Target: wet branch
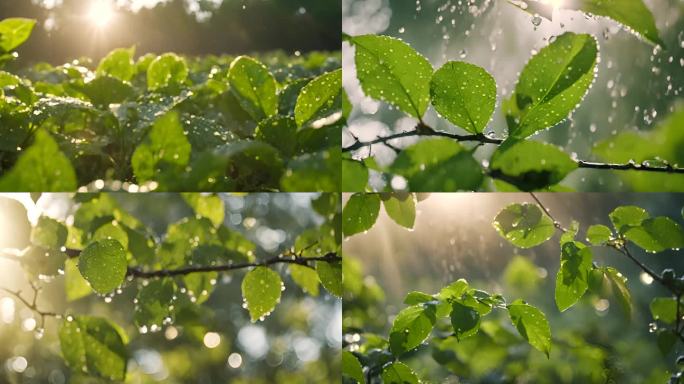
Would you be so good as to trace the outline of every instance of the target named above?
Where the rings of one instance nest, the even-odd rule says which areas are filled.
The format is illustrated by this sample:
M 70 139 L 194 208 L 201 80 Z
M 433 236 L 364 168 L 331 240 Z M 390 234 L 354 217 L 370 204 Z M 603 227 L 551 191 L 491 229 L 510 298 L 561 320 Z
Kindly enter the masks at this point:
M 269 266 L 277 264 L 294 264 L 314 268 L 311 262 L 319 261 L 330 262 L 340 262 L 342 258 L 335 253 L 329 253 L 320 257 L 308 257 L 280 255 L 272 258 L 257 262 L 247 263 L 238 263 L 219 265 L 207 266 L 187 267 L 175 269 L 167 269 L 146 271 L 133 267 L 129 268 L 127 275 L 137 278 L 145 278 L 166 277 L 187 275 L 192 273 L 213 272 L 224 272 L 262 266 Z
M 626 243 L 624 241 L 619 244 L 617 243 L 610 243 L 607 245 L 624 255 L 655 281 L 656 281 L 673 293 L 673 294 L 678 295 L 679 291 L 671 284 L 667 282 L 658 274 L 634 256 L 631 253 L 627 247 Z M 567 230 L 561 227 L 559 221 L 558 223 L 534 193 L 530 192 L 531 196 L 545 213 L 550 217 L 556 227 L 562 232 L 566 232 Z
M 490 136 L 480 133 L 476 134 L 462 135 L 438 131 L 423 123 L 419 123 L 414 130 L 397 133 L 377 138 L 367 141 L 363 141 L 352 135 L 355 140 L 353 144 L 342 148 L 342 152 L 349 152 L 377 144 L 383 144 L 395 150 L 396 152 L 396 147 L 392 146 L 389 141 L 400 138 L 409 137 L 444 137 L 452 139 L 459 142 L 477 142 L 481 145 L 486 144 L 501 145 L 505 139 Z M 677 174 L 684 174 L 684 168 L 672 166 L 670 163 L 662 166 L 654 166 L 643 163 L 627 162 L 629 163 L 603 163 L 580 160 L 575 160 L 578 168 L 603 170 L 626 171 L 630 170 L 636 171 Z

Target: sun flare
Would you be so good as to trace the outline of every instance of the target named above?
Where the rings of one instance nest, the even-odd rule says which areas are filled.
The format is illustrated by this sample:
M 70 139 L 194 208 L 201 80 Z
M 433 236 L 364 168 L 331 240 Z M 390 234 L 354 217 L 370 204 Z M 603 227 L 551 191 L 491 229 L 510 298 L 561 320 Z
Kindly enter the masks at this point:
M 109 0 L 94 0 L 88 12 L 87 16 L 92 24 L 99 28 L 103 28 L 110 24 L 114 18 L 115 12 L 113 7 Z

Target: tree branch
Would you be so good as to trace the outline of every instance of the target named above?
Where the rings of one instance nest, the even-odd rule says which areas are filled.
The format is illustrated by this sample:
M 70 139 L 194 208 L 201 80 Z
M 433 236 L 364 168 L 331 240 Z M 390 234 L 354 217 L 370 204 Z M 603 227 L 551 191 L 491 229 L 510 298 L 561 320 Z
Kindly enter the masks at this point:
M 294 264 L 314 268 L 309 262 L 317 261 L 334 262 L 340 262 L 342 258 L 335 253 L 329 253 L 320 257 L 310 257 L 294 256 L 288 257 L 284 255 L 280 255 L 260 262 L 242 263 L 207 266 L 187 267 L 175 269 L 167 269 L 147 271 L 132 267 L 128 269 L 127 275 L 137 278 L 145 278 L 164 277 L 188 275 L 193 273 L 212 272 L 224 272 L 254 267 L 275 265 L 276 264 Z
M 3 291 L 19 300 L 22 304 L 35 313 L 40 316 L 41 319 L 40 328 L 44 328 L 45 321 L 45 317 L 61 318 L 63 316 L 54 312 L 44 311 L 38 308 L 37 303 L 38 291 L 39 293 L 40 289 L 32 283 L 30 283 L 33 290 L 33 297 L 31 301 L 28 300 L 23 297 L 20 290 L 14 291 L 4 287 L 0 287 L 0 291 Z
M 342 148 L 342 152 L 349 152 L 363 148 L 375 144 L 383 144 L 392 147 L 389 143 L 390 140 L 407 137 L 424 137 L 428 136 L 449 138 L 459 142 L 478 142 L 481 144 L 488 144 L 501 145 L 505 139 L 493 137 L 480 133 L 476 134 L 464 135 L 454 134 L 435 130 L 423 123 L 419 123 L 414 130 L 397 133 L 367 141 L 362 141 L 352 135 L 355 141 L 353 144 Z M 669 164 L 662 166 L 653 166 L 643 163 L 639 164 L 634 162 L 622 163 L 603 163 L 580 160 L 575 160 L 578 168 L 621 171 L 630 170 L 636 171 L 651 172 L 674 174 L 684 174 L 684 168 L 679 167 L 675 167 Z
M 654 281 L 656 281 L 672 292 L 673 294 L 677 295 L 678 293 L 674 286 L 665 282 L 660 275 L 655 272 L 631 254 L 627 247 L 624 243 L 621 245 L 611 243 L 608 246 L 616 250 L 625 256 L 638 266 L 643 271 L 653 278 Z M 541 208 L 552 220 L 557 228 L 562 232 L 566 232 L 567 230 L 561 227 L 559 223 L 553 218 L 546 207 L 541 202 L 534 193 L 530 192 L 532 197 Z

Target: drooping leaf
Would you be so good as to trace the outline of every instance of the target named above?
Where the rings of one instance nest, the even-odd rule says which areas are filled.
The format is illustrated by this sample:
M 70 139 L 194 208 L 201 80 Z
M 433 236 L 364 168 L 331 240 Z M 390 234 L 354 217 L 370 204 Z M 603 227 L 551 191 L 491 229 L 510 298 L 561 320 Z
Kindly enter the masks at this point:
M 316 271 L 318 274 L 320 282 L 327 291 L 338 297 L 342 297 L 343 293 L 342 278 L 342 262 L 332 262 L 318 261 L 316 264 Z
M 147 285 L 143 285 L 138 291 L 134 317 L 135 322 L 138 327 L 146 327 L 143 329 L 152 331 L 161 330 L 166 319 L 171 317 L 172 313 L 170 309 L 173 305 L 176 288 L 175 282 L 170 278 L 166 278 L 150 281 Z
M 342 68 L 334 71 L 326 73 L 316 78 L 303 87 L 298 97 L 294 112 L 297 126 L 301 127 L 308 123 L 328 116 L 340 110 L 342 101 Z
M 665 46 L 659 35 L 652 13 L 646 6 L 642 0 L 572 0 L 560 3 L 563 8 L 578 10 L 594 15 L 608 17 L 627 27 L 631 31 L 652 43 Z
M 481 317 L 479 312 L 472 307 L 464 304 L 458 301 L 452 303 L 451 315 L 450 315 L 452 327 L 453 327 L 456 338 L 459 340 L 475 335 L 479 330 Z
M 526 340 L 535 348 L 549 356 L 551 345 L 551 332 L 548 321 L 543 313 L 535 307 L 525 303 L 521 300 L 517 300 L 508 306 L 508 310 L 511 321 L 522 337 Z
M 611 238 L 613 234 L 611 230 L 607 226 L 601 225 L 591 225 L 587 230 L 587 240 L 593 245 L 599 245 L 607 243 Z
M 379 194 L 366 194 L 358 193 L 352 195 L 346 204 L 342 212 L 343 218 L 343 225 L 342 229 L 345 236 L 349 236 L 369 230 L 376 222 L 379 212 L 381 200 Z
M 97 292 L 103 294 L 107 294 L 114 290 L 123 283 L 127 272 L 127 263 L 124 249 L 118 241 L 109 239 L 91 243 L 80 254 L 78 266 L 82 276 L 87 280 L 92 288 Z
M 187 65 L 184 59 L 172 53 L 168 53 L 158 57 L 151 62 L 147 70 L 147 86 L 150 91 L 170 91 L 170 93 L 176 93 L 187 79 L 189 72 Z
M 522 71 L 514 93 L 504 106 L 508 122 L 510 136 L 517 138 L 525 138 L 541 130 L 552 127 L 566 118 L 583 99 L 594 79 L 598 52 L 596 40 L 590 35 L 567 32 L 557 37 L 530 60 Z
M 621 273 L 614 268 L 610 267 L 605 268 L 606 273 L 605 274 L 611 284 L 612 290 L 620 305 L 628 319 L 631 318 L 633 311 L 633 305 L 630 292 L 629 291 L 626 284 L 627 280 Z
M 521 204 L 515 203 L 508 206 L 499 212 L 495 218 L 493 225 L 500 235 L 514 245 L 521 248 L 530 248 L 539 245 L 551 238 L 555 230 L 552 220 L 545 214 L 541 210 L 536 204 L 531 204 L 525 203 Z
M 22 153 L 15 165 L 0 179 L 0 191 L 14 191 L 71 192 L 76 190 L 78 186 L 75 171 L 69 160 L 60 150 L 57 144 L 50 134 L 42 130 L 38 130 L 35 134 L 35 139 L 32 145 Z
M 643 249 L 649 252 L 660 252 L 669 249 L 679 249 L 684 247 L 684 231 L 678 223 L 668 217 L 660 216 L 662 217 L 648 218 L 641 222 L 639 226 L 631 227 L 624 233 L 624 237 Z
M 419 384 L 420 382 L 418 377 L 409 367 L 402 363 L 397 361 L 390 364 L 384 367 L 381 376 L 384 384 Z
M 59 331 L 59 338 L 63 357 L 70 369 L 75 373 L 82 373 L 112 381 L 125 381 L 128 356 L 125 343 L 125 336 L 120 328 L 104 318 L 85 316 L 75 316 L 68 315 L 65 321 L 61 323 Z
M 231 63 L 228 79 L 233 93 L 244 110 L 257 122 L 265 118 L 276 114 L 278 106 L 277 87 L 276 81 L 273 76 L 263 64 L 252 58 L 245 56 L 240 56 Z
M 302 265 L 293 264 L 288 267 L 292 278 L 294 282 L 298 285 L 306 292 L 313 296 L 318 296 L 319 292 L 319 278 L 318 274 L 316 270 Z
M 401 40 L 386 36 L 364 35 L 353 37 L 350 41 L 355 47 L 355 60 L 357 75 L 365 94 L 370 97 L 385 101 L 396 106 L 403 111 L 412 116 L 420 118 L 424 115 L 429 103 L 429 84 L 433 70 L 429 61 Z
M 179 172 L 188 162 L 190 158 L 191 146 L 184 134 L 177 112 L 171 112 L 160 118 L 156 121 L 143 142 L 138 146 L 133 154 L 131 162 L 135 176 L 140 183 L 155 179 L 159 173 L 165 170 L 173 170 Z
M 668 355 L 672 350 L 676 344 L 679 337 L 677 333 L 672 329 L 658 329 L 656 336 L 657 344 L 659 349 L 663 355 Z
M 278 273 L 266 267 L 258 267 L 247 273 L 242 282 L 242 295 L 252 322 L 262 319 L 269 315 L 273 310 L 280 300 L 282 288 L 282 281 Z
M 416 213 L 415 200 L 413 194 L 405 194 L 401 195 L 397 194 L 391 194 L 382 199 L 385 210 L 389 217 L 398 224 L 404 227 L 411 229 L 413 228 L 415 221 Z
M 368 169 L 363 162 L 351 159 L 352 158 L 342 158 L 342 179 L 341 190 L 344 192 L 360 192 L 364 191 L 368 182 L 369 173 Z
M 351 352 L 344 350 L 342 353 L 342 375 L 352 379 L 361 384 L 365 384 L 366 382 L 362 367 L 359 361 Z
M 563 244 L 561 251 L 561 265 L 556 277 L 555 294 L 555 301 L 558 309 L 562 312 L 574 305 L 584 294 L 588 288 L 588 276 L 592 268 L 592 264 L 593 258 L 591 248 L 586 247 L 578 242 L 570 242 Z
M 496 102 L 496 83 L 492 76 L 482 68 L 465 62 L 450 61 L 445 64 L 433 74 L 430 86 L 432 103 L 437 111 L 454 125 L 472 133 L 482 133 L 493 114 Z
M 560 182 L 571 172 L 577 168 L 577 163 L 567 154 L 556 146 L 540 142 L 527 140 L 523 141 L 509 140 L 497 148 L 491 159 L 492 176 L 514 185 L 524 191 L 536 190 L 552 186 Z
M 401 151 L 390 168 L 391 171 L 408 179 L 409 189 L 413 192 L 450 192 L 466 190 L 477 190 L 483 182 L 483 172 L 481 166 L 464 147 L 454 140 L 443 138 L 436 138 L 423 140 Z
M 9 52 L 15 49 L 24 43 L 30 36 L 36 23 L 36 20 L 24 18 L 7 18 L 0 21 L 0 52 Z
M 399 312 L 395 318 L 390 333 L 390 348 L 393 355 L 398 356 L 419 346 L 431 333 L 436 321 L 436 317 L 435 306 L 421 304 L 408 307 Z

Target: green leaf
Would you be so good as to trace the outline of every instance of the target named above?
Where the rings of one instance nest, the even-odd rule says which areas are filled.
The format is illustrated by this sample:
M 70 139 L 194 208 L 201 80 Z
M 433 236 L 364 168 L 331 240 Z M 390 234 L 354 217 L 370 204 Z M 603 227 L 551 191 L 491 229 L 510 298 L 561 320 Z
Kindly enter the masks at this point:
M 233 176 L 234 190 L 249 191 L 260 189 L 277 188 L 278 183 L 284 171 L 284 167 L 283 162 L 276 148 L 264 142 L 248 140 L 237 141 L 237 142 L 222 146 L 214 150 L 215 154 L 224 159 L 227 159 L 227 164 L 222 168 L 232 170 Z
M 68 232 L 65 225 L 53 219 L 46 216 L 41 216 L 38 221 L 38 222 L 31 232 L 31 242 L 35 245 L 48 249 L 59 250 L 66 242 Z
M 450 61 L 445 64 L 433 74 L 430 86 L 432 103 L 439 114 L 443 116 L 452 123 L 471 133 L 482 133 L 492 116 L 496 102 L 496 83 L 492 76 L 485 70 L 478 66 L 464 62 Z
M 343 192 L 361 192 L 365 190 L 368 183 L 369 171 L 363 162 L 351 159 L 352 158 L 342 158 L 342 182 L 341 187 Z
M 313 296 L 318 296 L 319 292 L 319 277 L 317 271 L 309 267 L 301 265 L 293 264 L 288 267 L 292 278 L 295 283 L 299 286 L 306 292 Z
M 138 146 L 133 154 L 131 162 L 136 179 L 140 183 L 152 180 L 161 172 L 165 170 L 180 172 L 190 159 L 191 146 L 184 134 L 177 112 L 171 112 L 158 119 L 155 123 L 142 143 Z
M 176 93 L 187 79 L 189 73 L 187 65 L 184 59 L 172 53 L 167 53 L 156 58 L 149 66 L 147 72 L 147 86 L 150 91 L 159 91 L 168 90 Z
M 363 369 L 358 359 L 350 351 L 342 350 L 342 375 L 352 379 L 361 384 L 366 384 L 365 378 L 363 373 Z
M 566 118 L 583 99 L 594 79 L 598 50 L 596 39 L 589 35 L 566 32 L 555 39 L 552 43 L 545 47 L 527 63 L 521 74 L 513 95 L 503 106 L 509 125 L 509 135 L 516 138 L 525 138 L 541 130 L 552 127 Z
M 435 324 L 436 320 L 435 306 L 420 304 L 408 307 L 399 312 L 395 318 L 390 333 L 390 348 L 393 355 L 398 356 L 417 347 L 425 341 L 431 332 Z
M 286 170 L 280 181 L 282 191 L 289 192 L 307 191 L 334 192 L 339 191 L 341 174 L 341 148 L 332 148 L 325 151 L 302 155 L 294 158 L 288 162 Z
M 601 245 L 606 243 L 610 240 L 613 235 L 611 230 L 607 226 L 601 225 L 591 225 L 587 231 L 587 241 L 594 245 Z
M 627 280 L 619 271 L 611 267 L 607 267 L 605 275 L 611 283 L 612 290 L 628 319 L 631 318 L 633 311 L 633 306 L 631 296 L 626 284 Z
M 252 58 L 245 56 L 240 56 L 231 63 L 228 79 L 232 92 L 238 100 L 243 109 L 256 121 L 260 121 L 277 113 L 278 101 L 276 80 L 266 67 L 258 61 Z
M 84 316 L 73 317 L 69 314 L 60 326 L 59 337 L 62 354 L 66 363 L 73 373 L 82 373 L 114 381 L 124 381 L 126 376 L 126 370 L 128 355 L 125 344 L 125 336 L 119 327 L 103 318 Z
M 463 339 L 474 335 L 478 332 L 480 325 L 480 313 L 471 306 L 465 305 L 458 301 L 452 302 L 452 308 L 450 317 L 452 326 L 456 337 L 459 341 Z
M 404 194 L 400 196 L 396 194 L 391 194 L 387 199 L 383 199 L 383 203 L 386 212 L 391 219 L 401 226 L 411 229 L 413 228 L 415 221 L 416 214 L 415 199 L 412 194 Z
M 569 242 L 562 245 L 561 254 L 561 265 L 556 277 L 555 294 L 555 299 L 558 309 L 562 312 L 575 305 L 588 289 L 588 276 L 592 268 L 593 257 L 591 248 L 585 247 L 580 242 Z
M 549 357 L 551 345 L 551 333 L 548 321 L 543 313 L 539 309 L 525 303 L 520 299 L 507 306 L 510 318 L 514 326 L 525 340 L 536 349 L 545 353 Z
M 127 265 L 125 252 L 123 247 L 118 241 L 109 239 L 91 243 L 80 254 L 78 266 L 82 276 L 86 279 L 95 291 L 102 294 L 106 294 L 114 290 L 124 282 L 127 271 Z
M 525 203 L 521 204 L 516 203 L 509 205 L 498 213 L 494 220 L 493 225 L 500 235 L 514 245 L 521 248 L 530 248 L 539 245 L 552 237 L 555 230 L 552 220 L 545 214 L 541 210 L 536 204 Z
M 98 241 L 110 239 L 118 241 L 124 249 L 128 249 L 129 244 L 128 237 L 128 233 L 118 222 L 114 221 L 109 223 L 105 224 L 100 227 L 94 232 L 90 242 L 96 242 Z
M 657 340 L 657 344 L 659 349 L 663 355 L 668 355 L 676 344 L 680 336 L 672 329 L 659 329 L 656 336 Z
M 382 100 L 394 105 L 411 116 L 420 118 L 424 115 L 429 103 L 429 86 L 433 71 L 432 67 L 427 59 L 401 40 L 386 36 L 364 35 L 354 37 L 349 41 L 355 46 L 355 60 L 357 77 L 365 94 L 372 98 Z
M 54 192 L 74 192 L 78 186 L 75 171 L 69 160 L 60 150 L 57 144 L 50 134 L 42 130 L 38 130 L 35 134 L 35 139 L 32 145 L 22 153 L 15 165 L 0 179 L 0 191 L 31 191 Z
M 8 18 L 0 21 L 0 50 L 3 52 L 9 52 L 15 49 L 24 43 L 30 36 L 36 23 L 36 20 L 24 18 Z
M 273 146 L 279 150 L 283 156 L 287 158 L 292 156 L 296 153 L 297 145 L 296 139 L 297 125 L 292 117 L 288 117 L 276 115 L 265 119 L 258 123 L 255 133 L 255 138 L 265 142 Z
M 433 296 L 419 291 L 413 291 L 408 293 L 404 300 L 404 304 L 410 305 L 414 305 L 434 301 L 435 299 Z
M 74 301 L 86 296 L 87 296 L 93 292 L 88 283 L 81 275 L 78 269 L 78 259 L 66 259 L 64 272 L 65 278 L 65 289 L 68 302 L 69 301 Z
M 202 303 L 208 300 L 215 287 L 218 276 L 218 272 L 207 272 L 203 273 L 194 273 L 183 276 L 183 282 L 187 291 L 187 296 L 192 299 L 197 303 Z M 235 261 L 232 257 L 227 257 L 227 250 L 222 246 L 213 244 L 211 245 L 201 245 L 193 250 L 190 259 L 191 264 L 197 266 L 208 266 L 215 265 L 220 259 L 227 259 L 232 262 Z M 237 260 L 242 261 L 239 257 Z
M 664 42 L 660 39 L 653 15 L 642 0 L 573 0 L 566 3 L 562 3 L 561 6 L 568 9 L 580 10 L 593 15 L 608 17 L 627 27 L 632 32 L 639 35 L 654 44 L 664 46 Z
M 135 95 L 135 91 L 132 86 L 116 78 L 107 76 L 99 76 L 86 83 L 82 86 L 81 90 L 90 100 L 93 104 L 102 108 L 106 108 L 111 104 L 119 104 Z
M 684 247 L 684 231 L 680 225 L 668 217 L 661 216 L 661 217 L 650 218 L 646 219 L 638 226 L 630 228 L 624 233 L 624 237 L 643 249 L 649 252 L 660 252 L 669 249 L 679 249 Z
M 136 325 L 144 330 L 144 332 L 148 329 L 153 332 L 162 329 L 163 325 L 167 318 L 171 318 L 171 312 L 170 308 L 173 307 L 174 297 L 176 290 L 176 284 L 172 278 L 166 278 L 150 281 L 147 285 L 143 285 L 139 290 L 136 298 L 136 302 L 134 318 Z
M 447 301 L 449 299 L 458 299 L 465 293 L 468 288 L 468 282 L 464 279 L 458 279 L 458 280 L 445 287 L 441 289 L 438 295 L 438 298 L 443 301 Z
M 656 297 L 651 301 L 650 306 L 650 310 L 654 320 L 660 321 L 666 324 L 674 324 L 676 320 L 677 314 L 677 308 L 676 299 L 673 297 Z M 680 311 L 684 314 L 684 309 L 680 304 Z
M 381 200 L 379 194 L 369 194 L 357 193 L 352 195 L 346 204 L 342 212 L 343 218 L 343 225 L 342 229 L 345 236 L 349 236 L 369 230 L 376 222 L 379 212 Z
M 318 261 L 316 264 L 316 271 L 318 274 L 321 284 L 332 294 L 338 297 L 342 297 L 343 293 L 342 278 L 342 266 L 341 262 L 330 262 Z
M 562 233 L 560 241 L 560 245 L 563 246 L 565 243 L 570 242 L 574 242 L 576 237 L 579 230 L 579 224 L 580 223 L 575 220 L 573 220 L 570 227 L 566 231 Z
M 504 144 L 500 145 L 492 156 L 491 163 L 492 176 L 505 181 L 524 191 L 531 191 L 549 187 L 560 182 L 571 172 L 577 168 L 577 163 L 566 153 L 554 145 L 535 141 L 525 141 L 507 140 Z
M 636 227 L 649 217 L 648 212 L 642 208 L 635 206 L 621 206 L 612 211 L 609 215 L 611 221 L 618 233 L 623 234 L 632 227 Z
M 252 323 L 258 320 L 262 320 L 271 313 L 280 300 L 283 283 L 278 273 L 266 267 L 257 267 L 247 273 L 242 282 L 242 294 L 246 307 L 249 312 Z
M 323 118 L 340 111 L 342 100 L 342 68 L 334 71 L 326 73 L 316 78 L 303 87 L 298 97 L 294 112 L 296 121 L 298 127 L 302 127 L 307 123 Z
M 409 367 L 402 363 L 397 361 L 387 365 L 383 369 L 381 376 L 384 384 L 419 384 L 420 382 L 418 377 Z
M 135 54 L 135 47 L 129 48 L 121 48 L 113 50 L 101 60 L 96 70 L 97 76 L 109 76 L 124 81 L 130 81 L 136 73 L 136 67 L 133 59 Z
M 456 141 L 444 138 L 423 140 L 401 151 L 390 168 L 391 172 L 403 176 L 408 179 L 410 190 L 414 192 L 431 192 L 435 191 L 446 192 L 465 190 L 477 190 L 483 182 L 483 172 L 479 163 Z
M 225 208 L 223 200 L 218 195 L 206 195 L 194 193 L 183 193 L 182 195 L 184 199 L 193 209 L 197 215 L 208 219 L 217 227 L 223 224 L 225 216 Z

